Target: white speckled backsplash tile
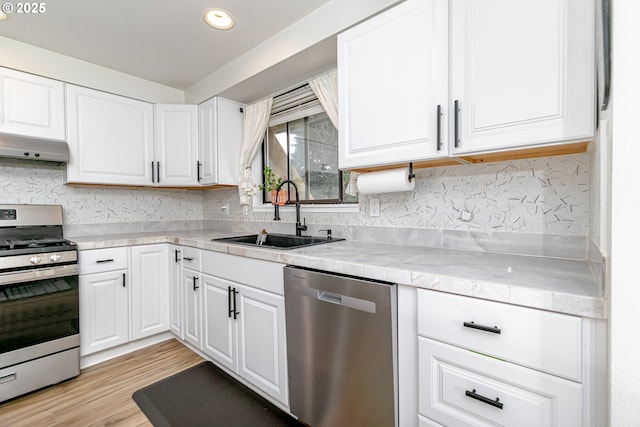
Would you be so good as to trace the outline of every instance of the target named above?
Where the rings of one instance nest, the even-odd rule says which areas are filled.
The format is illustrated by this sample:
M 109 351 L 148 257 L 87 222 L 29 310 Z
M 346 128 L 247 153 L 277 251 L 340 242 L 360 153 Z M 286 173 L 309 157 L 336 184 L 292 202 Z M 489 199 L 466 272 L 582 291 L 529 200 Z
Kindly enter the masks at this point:
M 164 190 L 145 188 L 63 185 L 64 166 L 58 166 L 46 163 L 27 162 L 2 159 L 0 163 L 0 203 L 31 204 L 62 204 L 65 224 L 91 224 L 197 220 L 203 220 L 203 193 L 199 191 L 179 190 Z
M 540 256 L 586 258 L 590 211 L 590 153 L 493 163 L 418 169 L 415 191 L 361 196 L 358 212 L 324 213 L 303 213 L 311 234 L 330 225 L 335 236 L 364 241 L 377 241 L 464 250 L 517 253 Z M 236 188 L 200 191 L 63 185 L 63 166 L 6 160 L 0 161 L 0 203 L 53 203 L 63 205 L 67 232 L 76 235 L 91 233 L 132 232 L 209 227 L 221 220 L 221 226 L 254 232 L 256 227 L 266 227 L 273 232 L 292 232 L 294 212 L 282 212 L 283 222 L 273 222 L 273 212 L 252 212 L 243 216 Z M 380 200 L 380 217 L 369 217 L 369 200 L 374 197 Z
M 359 213 L 305 213 L 307 223 L 374 226 L 383 227 L 406 227 L 448 230 L 464 230 L 539 233 L 587 236 L 589 223 L 589 154 L 584 154 L 492 163 L 431 168 L 417 170 L 417 180 L 414 192 L 394 193 L 361 196 Z M 206 192 L 204 212 L 205 219 L 216 219 L 227 220 L 231 218 L 249 221 L 271 221 L 272 212 L 251 212 L 247 215 L 243 215 L 234 189 L 226 189 Z M 370 217 L 368 213 L 369 200 L 372 196 L 380 199 L 380 217 Z M 293 213 L 282 214 L 285 221 L 293 221 Z M 229 210 L 221 209 L 226 204 Z

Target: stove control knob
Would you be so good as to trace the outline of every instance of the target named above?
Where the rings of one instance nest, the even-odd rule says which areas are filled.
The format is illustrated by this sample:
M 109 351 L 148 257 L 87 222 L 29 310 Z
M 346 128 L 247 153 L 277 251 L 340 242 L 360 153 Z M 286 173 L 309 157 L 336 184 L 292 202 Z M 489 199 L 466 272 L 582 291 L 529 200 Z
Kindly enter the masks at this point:
M 57 262 L 61 259 L 61 255 L 59 254 L 51 254 L 49 258 L 51 262 Z
M 31 264 L 39 264 L 42 260 L 42 258 L 40 256 L 36 255 L 34 257 L 33 255 L 30 259 Z

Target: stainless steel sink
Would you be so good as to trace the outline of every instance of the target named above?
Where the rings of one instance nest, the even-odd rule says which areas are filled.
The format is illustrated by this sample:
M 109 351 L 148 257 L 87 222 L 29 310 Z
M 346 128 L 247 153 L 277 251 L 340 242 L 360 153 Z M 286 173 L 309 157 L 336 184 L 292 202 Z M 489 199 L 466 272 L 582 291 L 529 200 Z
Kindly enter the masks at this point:
M 258 234 L 232 237 L 217 238 L 211 239 L 214 241 L 243 244 L 247 245 L 283 249 L 291 249 L 345 240 L 341 238 L 333 238 L 310 236 L 301 236 L 278 234 L 268 234 L 263 243 L 258 244 Z

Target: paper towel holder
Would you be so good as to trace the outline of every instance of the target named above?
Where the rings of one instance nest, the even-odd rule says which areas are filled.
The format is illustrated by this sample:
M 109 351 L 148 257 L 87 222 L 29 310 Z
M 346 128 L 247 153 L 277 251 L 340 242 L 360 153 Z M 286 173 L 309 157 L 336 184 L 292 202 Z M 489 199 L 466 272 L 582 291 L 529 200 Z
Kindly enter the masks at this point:
M 412 161 L 409 165 L 409 172 L 408 179 L 410 183 L 412 179 L 416 177 L 416 176 L 413 170 L 413 164 Z

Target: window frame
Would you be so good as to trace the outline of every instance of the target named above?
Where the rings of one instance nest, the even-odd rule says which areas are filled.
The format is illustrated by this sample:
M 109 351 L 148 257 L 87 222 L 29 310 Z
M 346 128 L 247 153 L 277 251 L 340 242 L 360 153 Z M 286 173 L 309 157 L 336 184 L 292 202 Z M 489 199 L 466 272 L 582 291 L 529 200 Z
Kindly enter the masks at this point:
M 275 96 L 273 110 L 278 111 L 272 114 L 262 139 L 260 161 L 259 178 L 253 182 L 264 183 L 264 175 L 263 171 L 268 162 L 268 132 L 271 127 L 283 124 L 287 125 L 287 179 L 291 173 L 289 124 L 295 120 L 306 119 L 315 114 L 326 113 L 307 82 Z M 345 191 L 344 172 L 336 165 L 338 172 L 338 198 L 314 200 L 303 197 L 298 203 L 307 206 L 325 206 L 332 207 L 345 205 L 350 206 L 359 206 L 359 200 L 345 201 Z M 259 205 L 270 206 L 271 202 L 267 200 L 267 192 L 264 188 L 259 194 Z M 286 183 L 287 193 L 287 205 L 296 204 L 291 199 L 291 185 Z M 278 97 L 282 97 L 283 104 L 290 106 L 284 109 L 278 108 L 276 101 Z M 309 162 L 308 156 L 305 156 L 305 162 Z M 304 147 L 309 148 L 307 140 Z M 295 102 L 298 96 L 301 102 Z M 256 205 L 254 196 L 254 207 Z
M 357 200 L 353 202 L 344 202 L 344 172 L 338 168 L 338 199 L 324 199 L 314 200 L 301 197 L 298 203 L 306 205 L 353 204 L 358 204 Z M 261 166 L 260 170 L 263 171 L 265 166 L 267 166 L 268 152 L 268 146 L 267 141 L 268 129 L 265 133 L 261 146 Z M 290 159 L 290 141 L 289 124 L 292 120 L 280 124 L 286 124 L 287 128 L 287 159 Z M 291 199 L 291 186 L 288 182 L 286 185 L 287 193 L 287 200 L 286 204 L 296 204 Z M 308 137 L 305 141 L 305 162 L 309 164 L 308 151 Z M 263 203 L 267 203 L 267 190 L 262 188 L 262 199 Z M 287 179 L 291 174 L 291 162 L 287 160 Z M 294 120 L 304 119 L 306 125 L 309 115 Z M 261 183 L 264 183 L 264 174 L 261 173 L 262 179 Z M 309 185 L 306 188 L 308 194 Z M 307 166 L 306 171 L 310 170 Z M 305 197 L 308 195 L 304 194 Z

